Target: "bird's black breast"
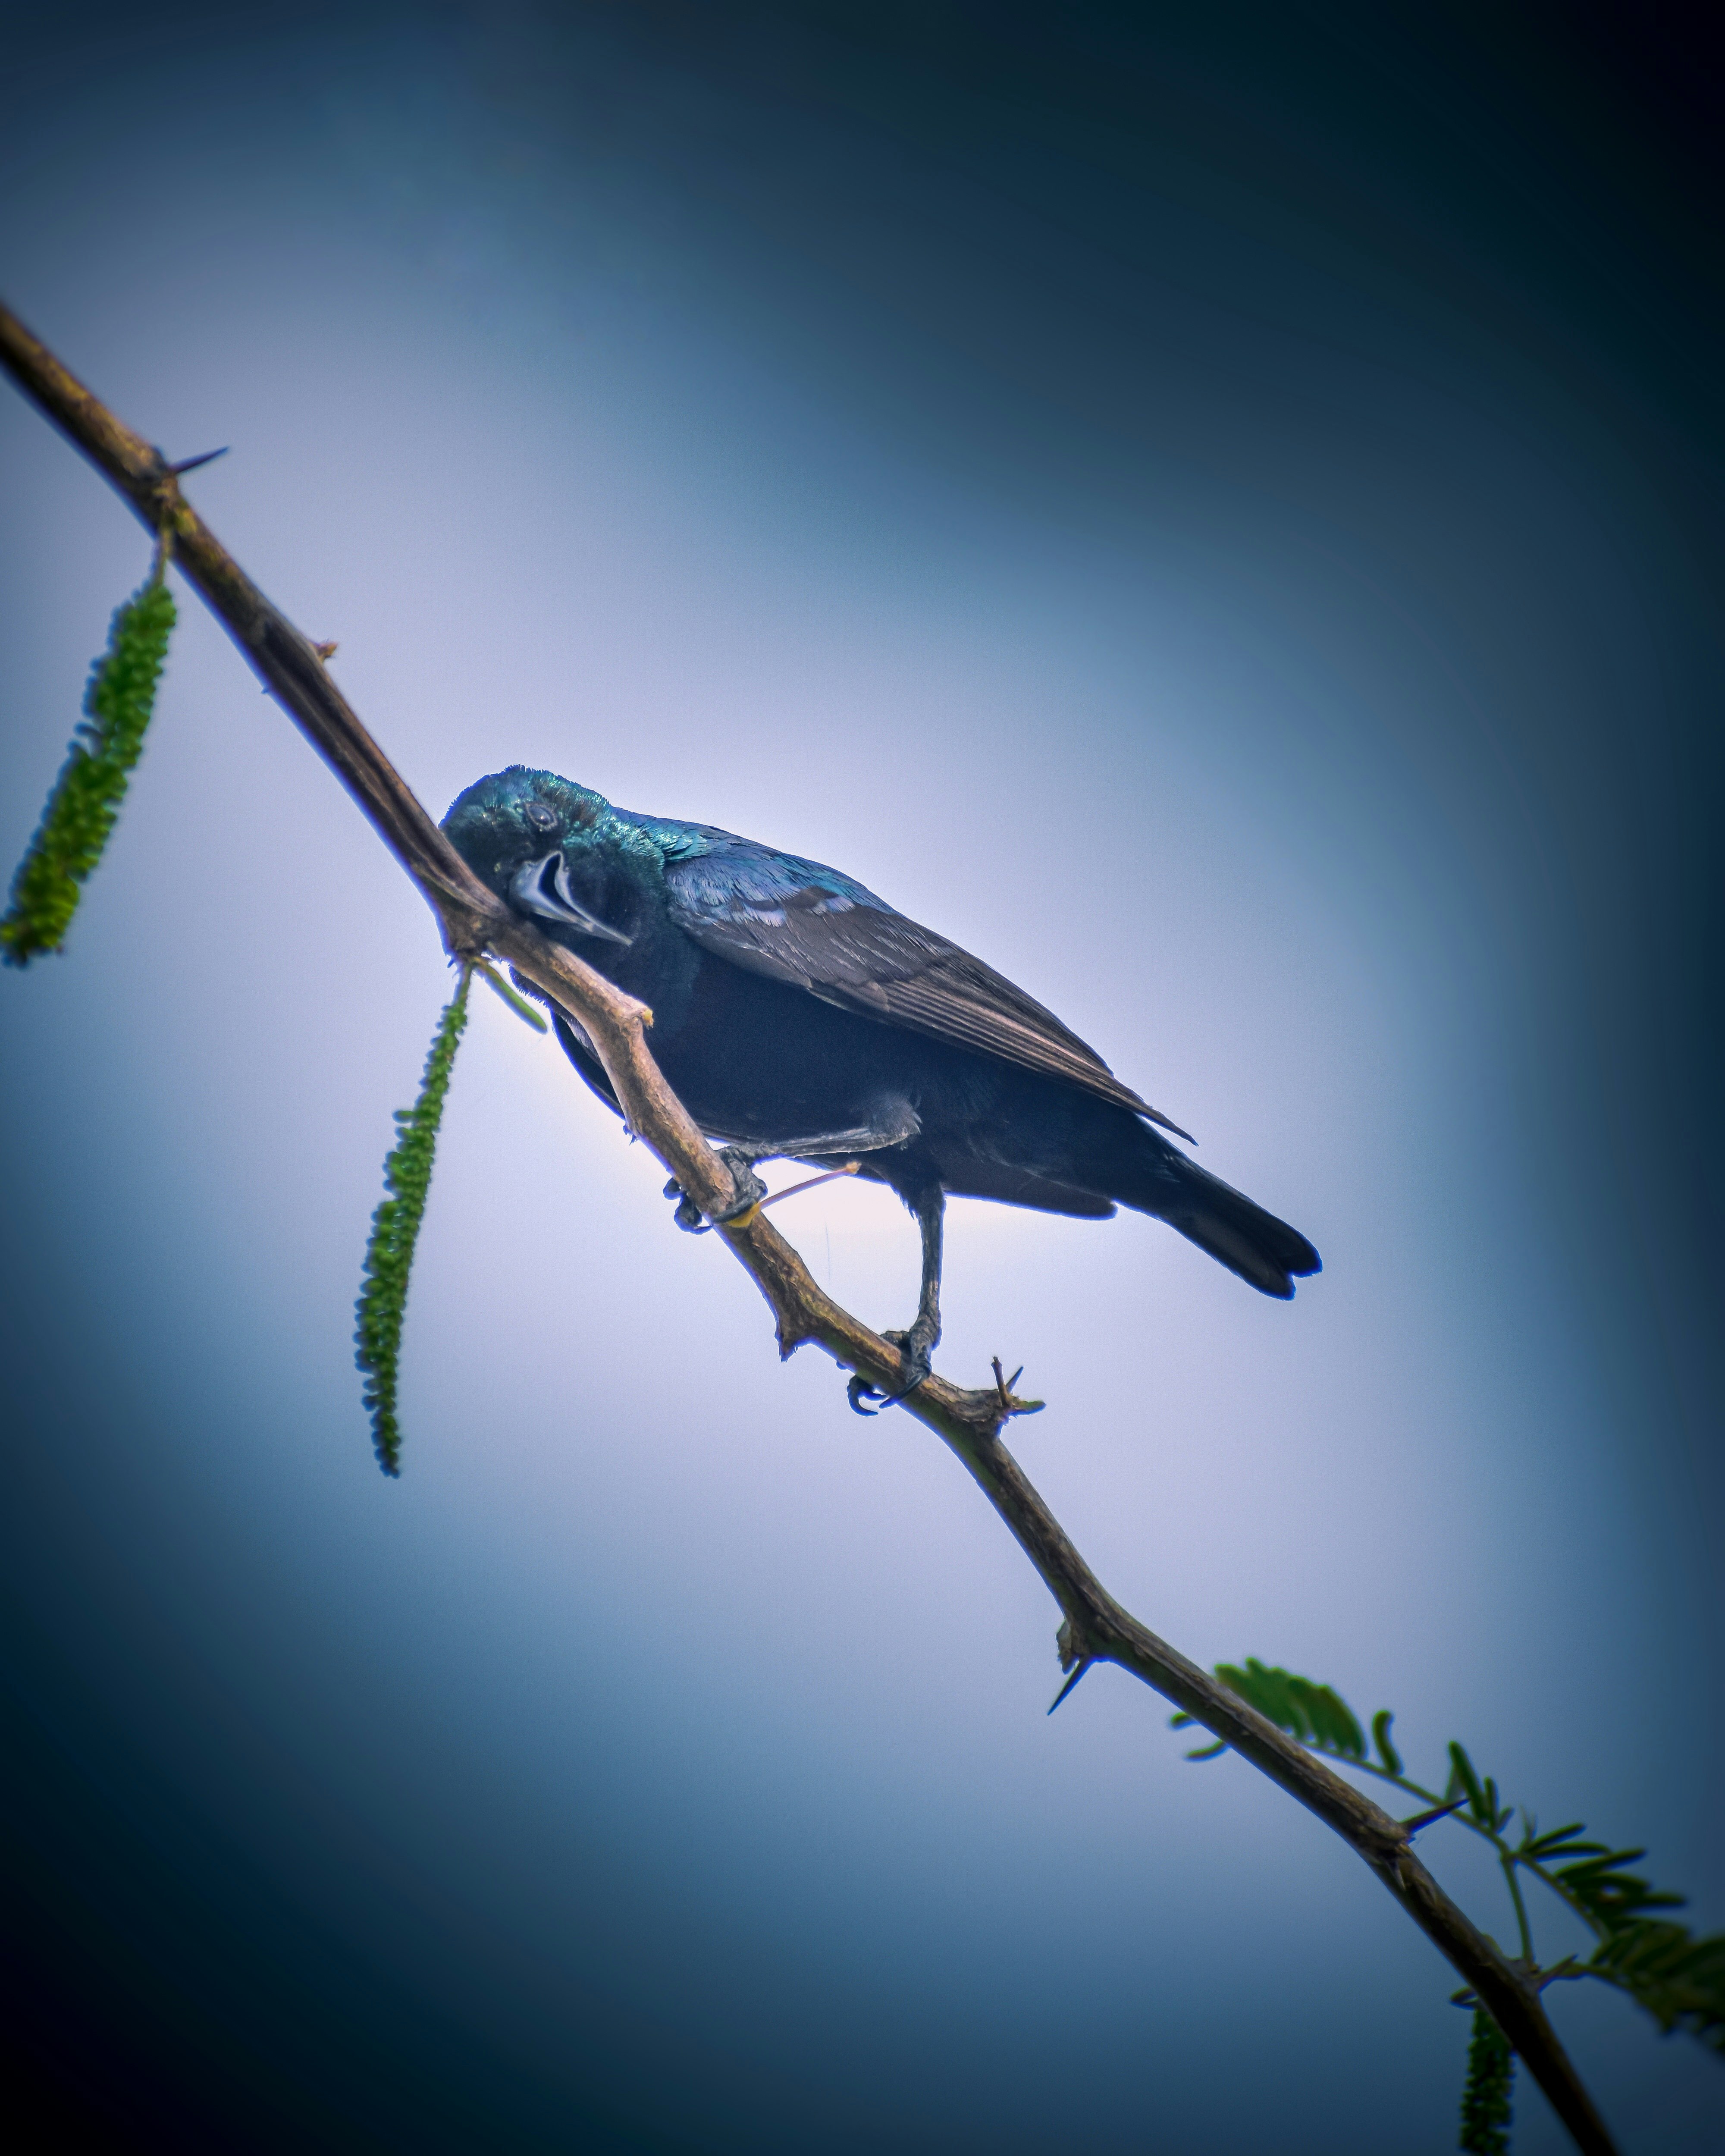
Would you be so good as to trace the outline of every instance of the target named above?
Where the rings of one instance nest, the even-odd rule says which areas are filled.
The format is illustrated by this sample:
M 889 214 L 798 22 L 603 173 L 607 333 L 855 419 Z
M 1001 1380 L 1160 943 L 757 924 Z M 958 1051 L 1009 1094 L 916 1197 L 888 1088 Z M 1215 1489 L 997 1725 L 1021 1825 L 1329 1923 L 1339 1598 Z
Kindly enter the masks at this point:
M 703 954 L 680 1022 L 661 1039 L 655 1026 L 651 1045 L 666 1078 L 704 1128 L 731 1137 L 768 1140 L 855 1127 L 873 1120 L 882 1106 L 904 1101 L 922 1116 L 939 1101 L 987 1095 L 987 1075 L 973 1056 L 955 1057 L 939 1045 L 834 1007 L 802 990 Z
M 809 1138 L 867 1125 L 910 1106 L 921 1127 L 909 1142 L 859 1156 L 865 1173 L 909 1195 L 937 1183 L 950 1192 L 1090 1218 L 1111 1213 L 1109 1162 L 1119 1150 L 1165 1149 L 1132 1114 L 1071 1087 L 977 1053 L 847 1012 L 761 975 L 704 957 L 680 1023 L 661 1038 L 656 1024 L 650 1042 L 663 1073 L 703 1130 L 711 1137 L 770 1143 Z M 615 1107 L 616 1102 L 598 1060 L 560 1019 L 560 1038 L 583 1077 Z
M 705 952 L 673 930 L 685 952 L 588 947 L 582 954 L 655 1012 L 648 1044 L 666 1080 L 706 1132 L 726 1138 L 770 1142 L 858 1127 L 877 1120 L 881 1109 L 907 1104 L 922 1119 L 947 1125 L 987 1116 L 1005 1074 L 987 1058 L 832 1005 L 809 993 Z M 589 1054 L 575 1057 L 589 1081 L 609 1098 L 601 1068 Z

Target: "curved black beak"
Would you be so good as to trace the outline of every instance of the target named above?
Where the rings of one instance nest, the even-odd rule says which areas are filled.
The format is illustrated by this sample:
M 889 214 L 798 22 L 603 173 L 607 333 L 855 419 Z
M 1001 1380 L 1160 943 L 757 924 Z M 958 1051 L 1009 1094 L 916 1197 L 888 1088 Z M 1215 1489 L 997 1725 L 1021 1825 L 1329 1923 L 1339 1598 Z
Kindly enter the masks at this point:
M 627 946 L 634 939 L 608 926 L 580 905 L 570 890 L 564 857 L 560 850 L 525 865 L 511 881 L 510 901 L 518 910 L 572 927 L 581 932 Z

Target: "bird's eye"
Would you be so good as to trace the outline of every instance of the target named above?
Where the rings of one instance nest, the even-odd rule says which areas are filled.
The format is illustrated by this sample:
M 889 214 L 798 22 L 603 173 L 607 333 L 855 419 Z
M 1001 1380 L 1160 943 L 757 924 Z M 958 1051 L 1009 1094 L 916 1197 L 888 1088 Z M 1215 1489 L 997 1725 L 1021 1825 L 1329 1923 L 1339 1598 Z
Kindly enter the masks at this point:
M 524 817 L 532 829 L 542 833 L 550 833 L 557 829 L 557 819 L 554 812 L 543 803 L 534 801 L 525 804 Z

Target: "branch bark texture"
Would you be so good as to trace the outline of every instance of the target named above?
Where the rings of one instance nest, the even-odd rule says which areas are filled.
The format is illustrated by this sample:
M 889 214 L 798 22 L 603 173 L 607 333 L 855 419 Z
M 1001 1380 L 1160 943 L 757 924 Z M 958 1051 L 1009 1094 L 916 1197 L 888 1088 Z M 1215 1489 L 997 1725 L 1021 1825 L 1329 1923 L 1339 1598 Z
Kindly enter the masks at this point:
M 341 695 L 314 645 L 253 583 L 183 497 L 174 465 L 93 396 L 11 313 L 0 306 L 0 362 L 27 395 L 123 495 L 217 615 L 264 685 L 324 757 L 432 907 L 451 954 L 502 957 L 554 998 L 593 1040 L 634 1132 L 708 1215 L 733 1202 L 731 1178 L 659 1070 L 646 1042 L 652 1013 L 505 906 L 474 876 Z M 1000 1430 L 1024 1406 L 1003 1384 L 965 1390 L 935 1376 L 901 1404 L 955 1453 L 1036 1569 L 1063 1613 L 1057 1641 L 1064 1670 L 1111 1661 L 1135 1676 L 1238 1753 L 1348 1842 L 1487 2007 L 1587 2156 L 1613 2156 L 1614 2143 L 1544 2011 L 1536 1979 L 1499 1950 L 1448 1897 L 1414 1854 L 1406 1827 L 1122 1607 L 1105 1589 L 1004 1443 Z M 757 1211 L 716 1231 L 755 1281 L 774 1317 L 782 1357 L 810 1343 L 890 1391 L 901 1381 L 899 1351 L 823 1293 L 794 1250 Z

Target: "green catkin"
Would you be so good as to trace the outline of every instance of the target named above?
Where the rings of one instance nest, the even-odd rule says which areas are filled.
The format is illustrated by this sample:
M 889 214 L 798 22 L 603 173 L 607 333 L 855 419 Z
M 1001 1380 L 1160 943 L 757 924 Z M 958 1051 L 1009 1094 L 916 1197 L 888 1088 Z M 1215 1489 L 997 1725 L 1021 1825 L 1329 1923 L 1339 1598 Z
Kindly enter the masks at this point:
M 93 669 L 80 723 L 27 854 L 13 880 L 8 910 L 0 921 L 0 961 L 22 968 L 34 957 L 62 950 L 84 884 L 95 867 L 117 819 L 130 773 L 139 759 L 177 611 L 158 565 L 153 577 L 113 617 L 108 648 Z
M 367 1376 L 362 1400 L 372 1421 L 376 1455 L 382 1471 L 392 1478 L 399 1475 L 401 1435 L 397 1413 L 399 1353 L 412 1263 L 433 1171 L 437 1137 L 457 1049 L 467 1021 L 471 967 L 464 966 L 457 989 L 443 1012 L 427 1059 L 421 1089 L 413 1109 L 394 1111 L 398 1138 L 383 1166 L 387 1196 L 375 1212 L 364 1264 L 364 1284 L 357 1304 L 356 1363 Z
M 1476 2008 L 1468 2055 L 1467 2073 L 1461 2101 L 1459 2149 L 1470 2156 L 1509 2156 L 1514 2053 L 1497 2022 L 1484 2008 Z

